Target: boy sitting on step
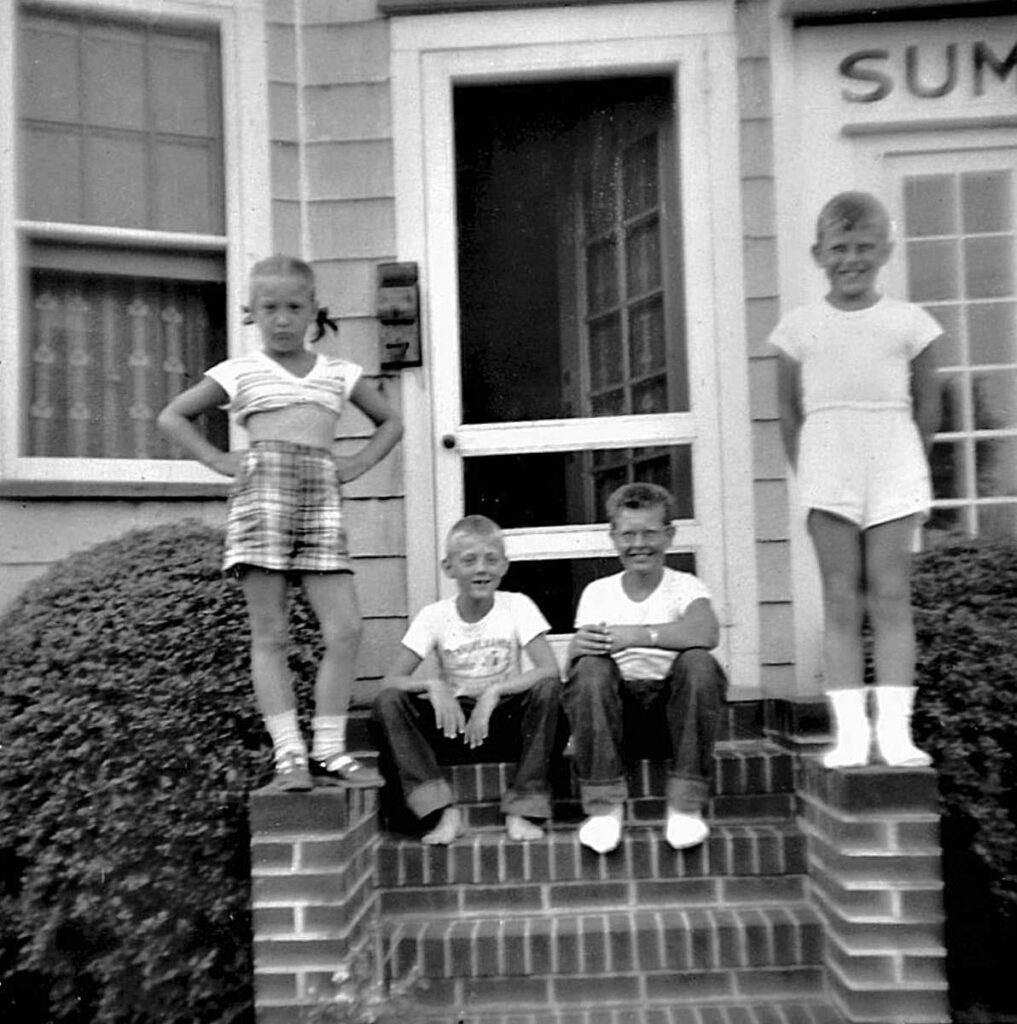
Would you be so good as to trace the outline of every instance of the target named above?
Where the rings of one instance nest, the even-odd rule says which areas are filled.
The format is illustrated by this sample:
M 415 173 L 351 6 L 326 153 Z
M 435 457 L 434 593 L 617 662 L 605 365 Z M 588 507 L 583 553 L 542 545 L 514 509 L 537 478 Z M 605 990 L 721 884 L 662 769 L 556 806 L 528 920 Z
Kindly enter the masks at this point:
M 509 565 L 500 528 L 486 516 L 470 515 L 457 522 L 448 534 L 442 569 L 457 584 L 458 594 L 424 607 L 413 620 L 373 706 L 383 767 L 393 783 L 397 782 L 409 809 L 425 823 L 424 844 L 449 845 L 463 830 L 462 816 L 439 763 L 468 760 L 502 760 L 493 750 L 518 752 L 518 769 L 501 802 L 509 838 L 530 841 L 544 836 L 543 829 L 530 819 L 544 820 L 550 816 L 549 764 L 558 726 L 560 679 L 558 666 L 546 636 L 550 626 L 530 597 L 497 589 Z M 432 651 L 436 654 L 439 670 L 437 676 L 414 676 L 414 671 Z M 525 652 L 533 668 L 522 669 L 521 654 Z
M 577 833 L 581 843 L 599 854 L 610 852 L 620 843 L 627 786 L 622 756 L 624 712 L 628 704 L 666 722 L 672 752 L 667 785 L 666 839 L 675 850 L 702 844 L 709 832 L 702 813 L 708 797 L 714 745 L 727 683 L 724 673 L 709 651 L 718 644 L 719 627 L 706 586 L 695 576 L 666 567 L 665 556 L 673 536 L 674 497 L 664 488 L 653 484 L 635 483 L 622 486 L 608 497 L 606 510 L 611 526 L 611 537 L 623 571 L 591 582 L 581 594 L 576 614 L 576 632 L 569 648 L 569 671 L 562 697 L 571 726 L 575 766 L 586 819 Z

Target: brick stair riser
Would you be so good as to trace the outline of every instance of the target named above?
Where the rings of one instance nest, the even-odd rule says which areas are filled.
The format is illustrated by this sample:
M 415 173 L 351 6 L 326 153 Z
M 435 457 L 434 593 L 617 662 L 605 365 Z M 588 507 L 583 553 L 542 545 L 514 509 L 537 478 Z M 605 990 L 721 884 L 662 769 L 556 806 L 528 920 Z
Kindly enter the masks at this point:
M 643 1010 L 658 1007 L 673 1010 L 678 1007 L 702 1009 L 711 1003 L 725 1005 L 733 1002 L 757 1008 L 765 1004 L 823 997 L 825 976 L 819 966 L 800 967 L 653 973 L 601 976 L 432 979 L 428 988 L 420 993 L 421 1016 L 425 1018 L 428 1008 L 439 1010 L 457 1006 L 459 1013 L 498 1011 L 517 1014 L 554 1007 L 558 1011 L 619 1004 L 638 1006 Z M 788 1023 L 778 1017 L 779 1024 Z
M 400 977 L 416 965 L 425 978 L 477 978 L 593 976 L 687 972 L 810 965 L 822 963 L 823 932 L 817 918 L 802 905 L 774 908 L 624 911 L 551 917 L 512 917 L 438 921 L 409 919 L 386 927 L 393 971 Z
M 596 856 L 579 844 L 574 833 L 549 832 L 545 839 L 532 842 L 512 842 L 503 831 L 476 834 L 447 847 L 421 845 L 420 841 L 385 838 L 377 851 L 378 883 L 382 889 L 443 885 L 487 885 L 556 882 L 659 879 L 801 874 L 806 871 L 805 838 L 792 826 L 761 824 L 753 825 L 718 825 L 703 845 L 684 851 L 673 851 L 656 828 L 627 828 L 620 848 L 608 857 Z

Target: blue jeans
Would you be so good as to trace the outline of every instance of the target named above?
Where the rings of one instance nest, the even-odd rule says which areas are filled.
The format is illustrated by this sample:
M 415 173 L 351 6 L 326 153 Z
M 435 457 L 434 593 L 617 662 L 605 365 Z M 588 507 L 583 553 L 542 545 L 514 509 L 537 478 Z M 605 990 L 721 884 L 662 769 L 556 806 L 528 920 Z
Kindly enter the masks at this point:
M 670 741 L 670 759 L 666 797 L 669 808 L 685 812 L 701 812 L 707 802 L 713 767 L 713 752 L 728 680 L 710 652 L 699 648 L 680 651 L 667 675 L 661 680 L 624 681 L 612 657 L 584 655 L 572 661 L 562 697 L 571 727 L 575 762 L 584 813 L 601 814 L 625 801 L 628 793 L 623 753 L 626 740 L 637 756 L 647 756 L 640 749 L 645 733 L 625 737 L 625 725 L 645 716 L 644 729 L 665 723 Z
M 450 740 L 438 729 L 432 705 L 426 697 L 393 688 L 382 689 L 374 701 L 373 718 L 380 740 L 381 766 L 389 781 L 397 783 L 407 806 L 419 819 L 453 804 L 454 794 L 439 764 L 519 759 L 513 781 L 501 798 L 502 813 L 542 819 L 551 817 L 549 767 L 558 731 L 561 684 L 557 678 L 541 681 L 527 691 L 502 697 L 491 714 L 487 741 L 473 750 L 465 744 L 461 735 Z M 473 708 L 474 700 L 459 698 L 467 719 Z

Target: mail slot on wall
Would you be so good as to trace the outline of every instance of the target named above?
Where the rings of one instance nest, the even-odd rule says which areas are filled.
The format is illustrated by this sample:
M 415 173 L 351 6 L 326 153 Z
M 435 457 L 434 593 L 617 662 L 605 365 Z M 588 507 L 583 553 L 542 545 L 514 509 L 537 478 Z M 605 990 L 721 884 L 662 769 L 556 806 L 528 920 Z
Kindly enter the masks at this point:
M 420 312 L 417 262 L 396 262 L 379 264 L 377 269 L 378 277 L 376 315 L 379 322 L 380 356 L 382 370 L 421 366 Z

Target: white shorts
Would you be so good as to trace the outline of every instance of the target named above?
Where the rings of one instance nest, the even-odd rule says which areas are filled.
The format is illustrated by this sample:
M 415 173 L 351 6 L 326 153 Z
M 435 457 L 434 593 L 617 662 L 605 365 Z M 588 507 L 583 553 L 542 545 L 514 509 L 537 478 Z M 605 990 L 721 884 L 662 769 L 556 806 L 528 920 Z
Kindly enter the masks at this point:
M 799 457 L 799 482 L 801 498 L 806 508 L 826 511 L 849 520 L 863 529 L 915 514 L 927 517 L 931 503 L 930 471 L 917 427 L 909 411 L 894 409 L 863 410 L 838 408 L 819 410 L 808 415 L 802 430 Z

